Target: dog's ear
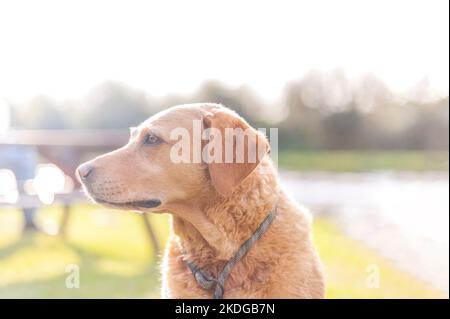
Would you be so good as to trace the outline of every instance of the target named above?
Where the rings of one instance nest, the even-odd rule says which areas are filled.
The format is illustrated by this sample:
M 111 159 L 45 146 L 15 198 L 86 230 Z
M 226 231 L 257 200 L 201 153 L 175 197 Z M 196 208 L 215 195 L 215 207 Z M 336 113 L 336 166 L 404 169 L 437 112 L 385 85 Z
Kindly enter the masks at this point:
M 203 158 L 206 158 L 209 172 L 212 184 L 218 192 L 224 196 L 230 195 L 234 188 L 244 180 L 258 165 L 262 159 L 269 151 L 269 144 L 264 134 L 251 127 L 248 123 L 233 112 L 225 109 L 213 109 L 210 113 L 203 118 L 204 133 L 204 137 L 207 144 L 203 148 Z

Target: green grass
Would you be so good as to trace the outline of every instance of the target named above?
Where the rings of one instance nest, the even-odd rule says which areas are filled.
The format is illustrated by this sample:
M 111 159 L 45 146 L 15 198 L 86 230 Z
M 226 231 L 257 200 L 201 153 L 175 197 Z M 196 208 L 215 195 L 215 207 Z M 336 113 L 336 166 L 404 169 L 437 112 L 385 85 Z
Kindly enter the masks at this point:
M 141 215 L 100 209 L 91 205 L 78 205 L 73 208 L 66 238 L 41 234 L 30 234 L 20 237 L 21 217 L 17 211 L 0 211 L 0 298 L 137 298 L 158 298 L 160 285 L 158 265 L 157 259 L 148 240 Z M 391 263 L 370 250 L 360 243 L 346 238 L 331 221 L 324 219 L 317 219 L 314 225 L 314 239 L 326 269 L 328 285 L 327 298 L 423 298 L 444 296 L 423 283 L 397 269 Z M 43 227 L 51 231 L 56 229 L 61 218 L 61 209 L 57 206 L 51 206 L 41 211 L 39 222 Z M 168 217 L 164 215 L 150 215 L 151 222 L 155 227 L 159 241 L 166 242 L 168 234 Z M 66 267 L 72 264 L 78 265 L 80 270 L 80 289 L 69 289 L 64 285 L 67 277 Z M 380 288 L 370 289 L 365 286 L 368 274 L 366 270 L 368 265 L 377 265 L 380 270 Z
M 445 294 L 435 290 L 428 285 L 398 269 L 389 261 L 359 242 L 344 236 L 332 221 L 327 219 L 317 219 L 314 225 L 314 241 L 324 265 L 327 278 L 327 298 L 444 298 Z M 371 279 L 375 274 L 375 270 L 379 275 L 379 286 L 370 285 Z
M 311 152 L 289 151 L 280 151 L 279 156 L 279 167 L 286 169 L 304 171 L 321 171 L 344 172 L 357 172 L 379 170 L 412 171 L 448 171 L 449 165 L 449 152 L 443 152 L 387 151 L 372 151 L 368 152 L 358 151 L 325 151 Z
M 73 208 L 65 240 L 60 236 L 51 236 L 43 234 L 27 234 L 20 239 L 21 217 L 16 211 L 0 212 L 0 264 L 0 298 L 136 298 L 158 298 L 160 285 L 157 258 L 149 241 L 141 215 L 100 209 L 92 205 L 78 205 Z M 53 206 L 44 209 L 40 215 L 39 222 L 45 229 L 54 230 L 61 219 L 61 207 Z M 150 219 L 156 231 L 160 242 L 166 241 L 168 233 L 168 221 L 166 216 L 150 215 Z M 80 270 L 80 289 L 67 289 L 65 283 L 67 276 L 66 267 L 73 264 L 78 265 Z

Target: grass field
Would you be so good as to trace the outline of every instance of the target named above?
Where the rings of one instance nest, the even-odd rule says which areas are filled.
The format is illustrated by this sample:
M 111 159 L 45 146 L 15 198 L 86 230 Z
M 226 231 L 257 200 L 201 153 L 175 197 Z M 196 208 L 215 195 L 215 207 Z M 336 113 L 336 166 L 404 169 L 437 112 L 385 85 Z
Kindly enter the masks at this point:
M 74 206 L 66 238 L 41 234 L 29 234 L 20 239 L 21 216 L 15 211 L 0 211 L 0 298 L 24 297 L 29 298 L 158 298 L 160 285 L 157 259 L 148 240 L 143 221 L 142 215 L 105 210 L 89 205 Z M 314 239 L 326 269 L 328 285 L 327 298 L 415 298 L 444 297 L 444 295 L 397 269 L 389 262 L 361 244 L 345 237 L 331 221 L 326 219 L 316 219 L 314 226 Z M 51 231 L 56 229 L 61 218 L 61 209 L 52 205 L 41 212 L 39 220 L 41 226 Z M 149 215 L 150 219 L 157 231 L 157 237 L 164 243 L 168 235 L 168 217 L 164 215 Z M 72 264 L 78 265 L 80 270 L 80 289 L 69 289 L 65 287 L 65 281 L 68 275 L 67 267 Z M 380 272 L 380 288 L 367 288 L 365 284 L 369 275 L 367 271 L 370 265 L 376 265 Z
M 311 152 L 289 151 L 280 151 L 279 156 L 279 166 L 286 169 L 304 171 L 323 171 L 346 172 L 357 172 L 379 170 L 412 171 L 448 171 L 449 165 L 449 152 L 435 152 L 383 151 L 379 152 L 373 151 L 367 152 L 359 151 L 355 152 L 351 151 L 329 151 Z

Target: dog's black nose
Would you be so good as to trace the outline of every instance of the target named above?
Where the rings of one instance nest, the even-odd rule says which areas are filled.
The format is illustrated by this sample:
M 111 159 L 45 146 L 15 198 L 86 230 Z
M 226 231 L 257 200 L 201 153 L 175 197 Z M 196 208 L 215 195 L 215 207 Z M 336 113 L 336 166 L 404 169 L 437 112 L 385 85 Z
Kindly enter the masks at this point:
M 93 169 L 93 167 L 88 163 L 84 163 L 77 168 L 77 172 L 79 177 L 82 182 L 87 181 L 88 177 L 92 175 Z

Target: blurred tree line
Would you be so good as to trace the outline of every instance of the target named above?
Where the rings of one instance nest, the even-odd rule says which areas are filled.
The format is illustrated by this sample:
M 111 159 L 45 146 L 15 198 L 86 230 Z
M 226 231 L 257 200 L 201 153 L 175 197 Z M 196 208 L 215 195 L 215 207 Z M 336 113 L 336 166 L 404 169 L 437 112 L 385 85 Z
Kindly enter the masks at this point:
M 151 115 L 163 109 L 177 104 L 199 102 L 212 102 L 221 103 L 235 110 L 256 127 L 279 127 L 279 148 L 286 149 L 319 150 L 323 149 L 368 150 L 376 149 L 397 150 L 407 149 L 416 150 L 449 150 L 449 98 L 430 99 L 427 81 L 419 83 L 409 94 L 400 96 L 391 91 L 383 82 L 374 76 L 367 75 L 357 81 L 350 81 L 342 71 L 335 71 L 330 73 L 311 72 L 301 79 L 288 83 L 279 102 L 269 104 L 248 87 L 231 88 L 215 81 L 205 82 L 198 91 L 190 95 L 172 95 L 161 98 L 155 98 L 140 90 L 135 89 L 118 82 L 106 82 L 94 88 L 84 97 L 78 100 L 58 101 L 46 96 L 39 96 L 24 105 L 13 105 L 13 116 L 12 123 L 15 128 L 40 129 L 89 128 L 125 128 L 136 125 Z

